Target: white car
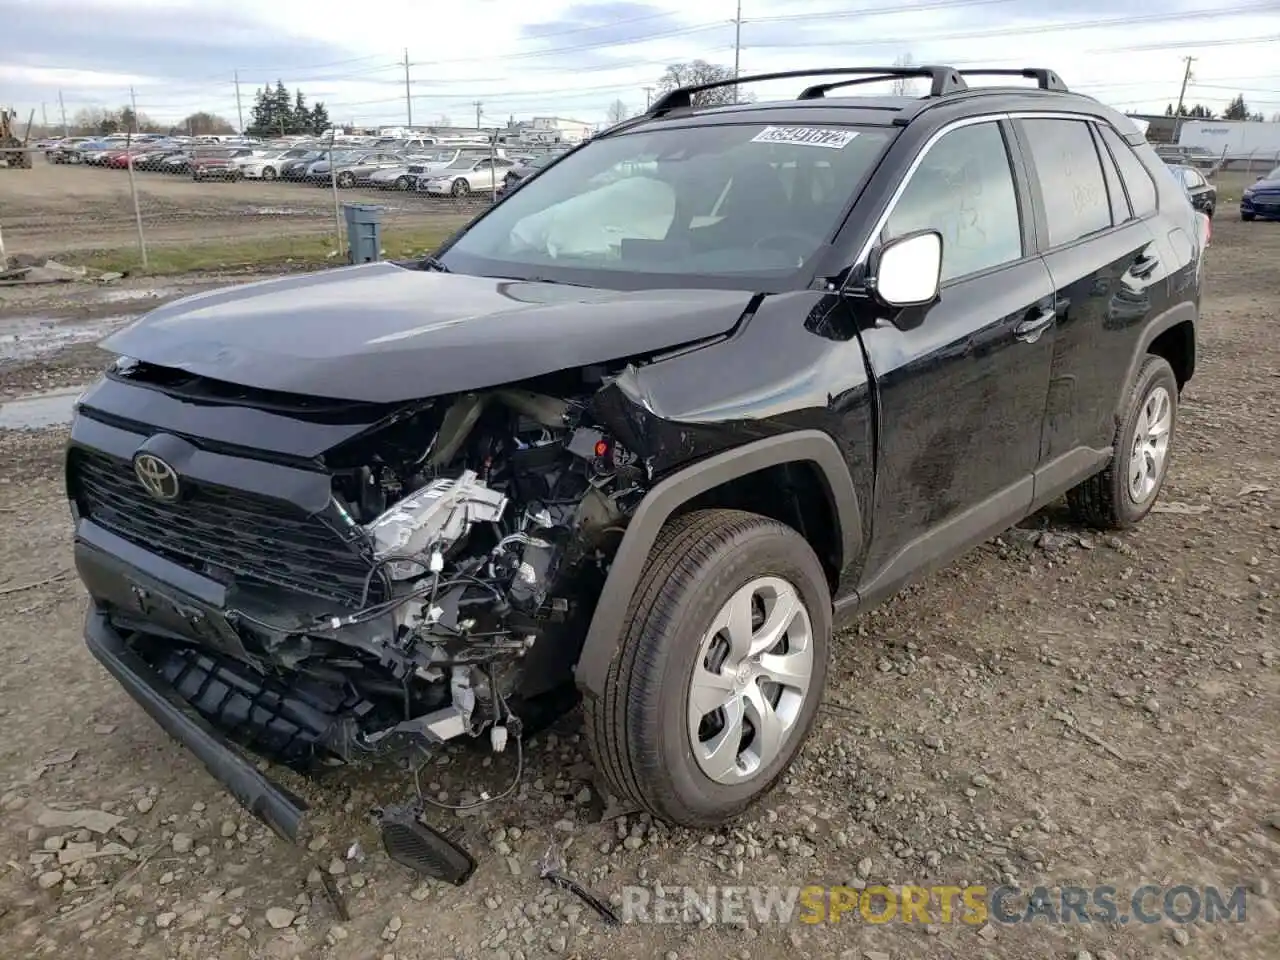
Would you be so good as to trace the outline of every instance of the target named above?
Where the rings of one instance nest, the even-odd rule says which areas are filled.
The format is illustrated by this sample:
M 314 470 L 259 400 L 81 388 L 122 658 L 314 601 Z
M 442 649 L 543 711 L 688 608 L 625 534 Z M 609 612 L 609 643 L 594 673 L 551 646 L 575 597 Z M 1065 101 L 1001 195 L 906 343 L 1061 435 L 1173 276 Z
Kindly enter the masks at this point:
M 434 195 L 449 195 L 462 198 L 473 192 L 489 193 L 495 190 L 502 182 L 507 171 L 516 165 L 507 158 L 479 158 L 461 157 L 448 166 L 419 176 L 416 187 L 419 191 Z
M 255 150 L 253 154 L 235 159 L 234 164 L 239 167 L 244 177 L 250 179 L 273 180 L 277 178 L 281 164 L 286 160 L 302 154 L 299 150 Z

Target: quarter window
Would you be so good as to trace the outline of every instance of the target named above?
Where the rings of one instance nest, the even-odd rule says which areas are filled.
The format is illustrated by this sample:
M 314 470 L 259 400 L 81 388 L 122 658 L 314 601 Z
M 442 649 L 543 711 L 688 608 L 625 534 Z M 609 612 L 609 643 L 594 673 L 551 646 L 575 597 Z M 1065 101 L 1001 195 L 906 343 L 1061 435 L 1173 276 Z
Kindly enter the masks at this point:
M 948 281 L 1022 258 L 1022 232 L 1014 181 L 1004 137 L 996 121 L 965 126 L 945 134 L 926 154 L 899 199 L 884 229 L 885 241 L 923 229 L 936 229 L 943 237 L 942 282 Z
M 1102 169 L 1087 122 L 1052 119 L 1030 119 L 1023 121 L 1031 155 L 1035 165 L 1046 214 L 1049 245 L 1056 248 L 1112 226 L 1111 210 Z
M 1100 129 L 1103 140 L 1115 161 L 1125 185 L 1134 214 L 1139 219 L 1155 212 L 1157 208 L 1156 188 L 1150 174 L 1129 145 L 1109 126 L 1101 125 Z
M 1116 167 L 1108 151 L 1103 147 L 1099 147 L 1098 152 L 1103 169 L 1112 216 L 1112 223 L 1117 226 L 1131 219 L 1131 214 L 1127 199 Z M 1095 130 L 1095 141 L 1099 135 Z

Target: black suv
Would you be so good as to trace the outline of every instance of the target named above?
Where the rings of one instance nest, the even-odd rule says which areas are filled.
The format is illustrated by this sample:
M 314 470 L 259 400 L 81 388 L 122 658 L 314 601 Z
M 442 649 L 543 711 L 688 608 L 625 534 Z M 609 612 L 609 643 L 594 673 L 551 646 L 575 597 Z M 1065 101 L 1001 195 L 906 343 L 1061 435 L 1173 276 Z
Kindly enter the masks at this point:
M 834 624 L 1064 495 L 1082 522 L 1118 529 L 1149 512 L 1166 476 L 1180 393 L 1193 374 L 1206 224 L 1130 121 L 1043 71 L 975 71 L 925 67 L 788 72 L 736 82 L 827 76 L 792 100 L 702 107 L 703 87 L 681 89 L 550 164 L 420 262 L 366 264 L 201 294 L 161 307 L 104 342 L 120 358 L 78 404 L 66 465 L 78 570 L 92 598 L 85 631 L 92 652 L 164 728 L 187 745 L 241 800 L 286 836 L 297 836 L 303 806 L 249 762 L 230 741 L 294 766 L 420 754 L 456 737 L 481 737 L 519 770 L 520 735 L 579 701 L 602 788 L 668 821 L 701 828 L 723 823 L 771 788 L 801 749 L 822 696 Z M 840 88 L 900 76 L 929 82 L 922 97 L 850 97 Z M 1018 74 L 1036 85 L 969 88 L 973 74 Z

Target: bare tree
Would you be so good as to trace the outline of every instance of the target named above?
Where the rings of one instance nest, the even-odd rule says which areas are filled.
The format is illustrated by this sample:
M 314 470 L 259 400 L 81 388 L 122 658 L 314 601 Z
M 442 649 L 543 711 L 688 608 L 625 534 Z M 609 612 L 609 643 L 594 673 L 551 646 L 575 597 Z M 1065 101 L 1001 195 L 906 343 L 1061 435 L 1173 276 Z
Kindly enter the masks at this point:
M 689 62 L 669 65 L 658 82 L 658 92 L 661 96 L 680 87 L 734 79 L 734 74 L 731 68 L 706 62 L 701 59 Z M 694 106 L 704 106 L 728 104 L 739 102 L 748 102 L 754 98 L 748 93 L 738 94 L 736 86 L 724 86 L 694 94 L 691 99 Z
M 610 124 L 616 124 L 628 118 L 630 114 L 628 107 L 622 100 L 618 99 L 611 103 L 607 111 L 607 119 Z
M 916 95 L 916 87 L 913 78 L 899 77 L 892 81 L 892 95 L 896 96 L 907 97 Z M 893 67 L 910 68 L 915 66 L 914 57 L 908 52 L 900 55 L 894 60 Z

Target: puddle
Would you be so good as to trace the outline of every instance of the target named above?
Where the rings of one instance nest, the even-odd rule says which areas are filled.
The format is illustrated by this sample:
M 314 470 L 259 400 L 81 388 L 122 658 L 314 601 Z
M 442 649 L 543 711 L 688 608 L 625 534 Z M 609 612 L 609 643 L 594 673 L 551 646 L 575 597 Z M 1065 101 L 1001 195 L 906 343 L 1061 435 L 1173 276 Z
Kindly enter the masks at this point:
M 149 300 L 179 296 L 186 291 L 176 287 L 129 289 L 109 290 L 98 293 L 92 298 L 97 302 L 106 303 L 123 303 Z
M 114 316 L 86 321 L 61 321 L 44 318 L 26 317 L 0 319 L 0 360 L 25 361 L 44 357 L 72 345 L 97 341 L 132 320 L 133 316 Z
M 87 387 L 83 386 L 74 387 L 33 394 L 0 403 L 0 429 L 15 430 L 32 430 L 67 424 L 71 420 L 75 401 Z
M 256 207 L 245 211 L 247 215 L 258 216 L 315 216 L 319 215 L 316 210 L 304 209 L 299 209 L 284 207 Z

